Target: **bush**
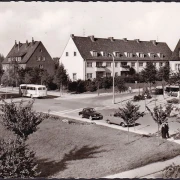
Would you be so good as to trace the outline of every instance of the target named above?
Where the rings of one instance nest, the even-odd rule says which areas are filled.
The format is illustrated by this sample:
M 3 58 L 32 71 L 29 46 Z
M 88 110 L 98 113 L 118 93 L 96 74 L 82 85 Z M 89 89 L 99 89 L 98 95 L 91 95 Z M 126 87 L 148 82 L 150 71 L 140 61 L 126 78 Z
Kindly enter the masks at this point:
M 37 164 L 35 159 L 35 154 L 32 150 L 31 152 L 25 144 L 25 142 L 20 139 L 15 139 L 17 140 L 11 140 L 7 141 L 3 140 L 0 140 L 0 178 L 32 178 L 36 177 L 39 173 L 37 173 Z
M 136 101 L 144 100 L 145 99 L 143 95 L 135 95 L 133 99 L 133 101 L 137 102 Z
M 97 90 L 97 86 L 96 86 L 94 81 L 88 80 L 86 80 L 85 83 L 85 87 L 86 91 L 88 91 L 93 92 Z
M 179 99 L 175 98 L 172 99 L 168 100 L 167 99 L 167 103 L 178 104 L 179 104 Z

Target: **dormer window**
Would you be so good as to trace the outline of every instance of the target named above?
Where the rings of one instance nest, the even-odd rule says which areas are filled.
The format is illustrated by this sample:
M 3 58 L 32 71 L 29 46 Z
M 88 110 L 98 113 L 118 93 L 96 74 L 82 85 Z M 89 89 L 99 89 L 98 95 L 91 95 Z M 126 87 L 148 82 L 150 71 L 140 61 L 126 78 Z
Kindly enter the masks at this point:
M 161 53 L 157 53 L 158 57 L 162 59 L 164 58 L 164 55 Z
M 126 57 L 132 58 L 133 57 L 133 53 L 127 52 L 124 53 Z
M 155 58 L 155 53 L 148 53 L 149 57 L 151 58 Z
M 109 54 L 103 51 L 101 51 L 101 54 L 103 57 L 107 57 L 108 55 Z
M 99 56 L 98 55 L 97 51 L 90 51 L 92 56 L 95 57 Z
M 11 58 L 9 56 L 8 61 L 9 62 L 11 62 Z
M 121 56 L 120 52 L 117 52 L 117 51 L 113 53 L 115 57 L 120 57 Z
M 145 55 L 143 54 L 145 53 L 137 52 L 136 55 L 141 58 L 144 58 Z

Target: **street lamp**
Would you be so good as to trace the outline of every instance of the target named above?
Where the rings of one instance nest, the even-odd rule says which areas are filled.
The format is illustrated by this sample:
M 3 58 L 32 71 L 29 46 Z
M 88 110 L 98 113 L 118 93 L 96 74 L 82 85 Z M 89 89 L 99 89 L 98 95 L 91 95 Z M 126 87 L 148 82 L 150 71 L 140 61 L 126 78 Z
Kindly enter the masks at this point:
M 111 57 L 112 55 L 113 61 L 113 104 L 115 104 L 115 95 L 114 82 L 114 55 L 110 53 Z
M 147 94 L 144 94 L 145 102 L 145 112 L 146 110 L 146 102 Z

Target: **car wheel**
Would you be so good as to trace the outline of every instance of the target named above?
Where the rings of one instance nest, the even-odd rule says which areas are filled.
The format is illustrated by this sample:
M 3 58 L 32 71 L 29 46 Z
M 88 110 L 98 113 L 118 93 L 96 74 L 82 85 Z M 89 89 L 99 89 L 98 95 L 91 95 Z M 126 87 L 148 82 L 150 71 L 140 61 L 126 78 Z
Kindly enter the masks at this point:
M 89 116 L 89 119 L 92 120 L 93 120 L 92 116 Z
M 120 124 L 120 126 L 125 127 L 125 125 L 122 121 Z
M 111 124 L 109 119 L 108 121 L 107 119 L 107 123 L 110 124 Z

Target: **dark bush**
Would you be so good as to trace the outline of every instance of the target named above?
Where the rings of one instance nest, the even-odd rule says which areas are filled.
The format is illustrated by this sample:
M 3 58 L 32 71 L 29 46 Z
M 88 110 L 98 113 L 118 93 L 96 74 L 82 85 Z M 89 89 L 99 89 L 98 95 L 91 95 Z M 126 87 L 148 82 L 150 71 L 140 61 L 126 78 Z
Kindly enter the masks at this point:
M 133 101 L 137 102 L 136 101 L 144 100 L 145 99 L 143 95 L 135 95 L 133 99 Z
M 70 81 L 68 84 L 68 91 L 72 92 L 76 92 L 77 86 L 77 81 L 72 81 L 74 82 Z
M 166 101 L 169 103 L 175 104 L 179 104 L 179 99 L 175 98 L 172 99 Z

